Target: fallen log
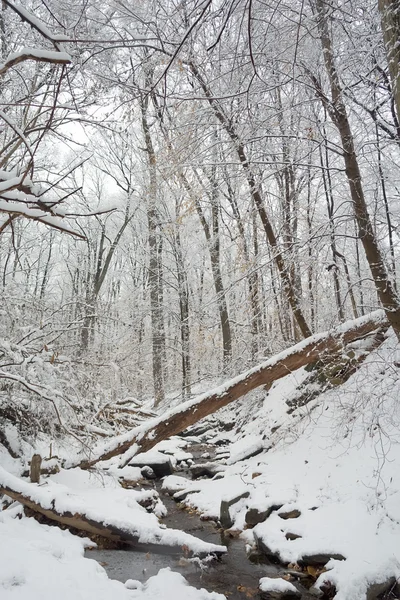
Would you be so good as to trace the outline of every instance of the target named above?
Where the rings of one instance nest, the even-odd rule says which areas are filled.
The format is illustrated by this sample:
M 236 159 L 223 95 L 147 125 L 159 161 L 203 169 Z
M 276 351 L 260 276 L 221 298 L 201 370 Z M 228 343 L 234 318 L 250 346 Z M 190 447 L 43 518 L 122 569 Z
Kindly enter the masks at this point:
M 81 494 L 48 480 L 46 485 L 41 486 L 27 482 L 9 473 L 0 466 L 0 494 L 5 494 L 35 512 L 45 516 L 52 521 L 63 524 L 70 528 L 81 530 L 92 536 L 100 536 L 116 542 L 122 542 L 145 552 L 194 555 L 202 557 L 212 554 L 221 555 L 226 552 L 226 547 L 206 542 L 182 531 L 161 527 L 156 516 L 135 507 L 132 495 L 124 490 L 115 490 L 99 489 L 97 494 L 92 490 Z M 126 502 L 121 501 L 125 494 Z
M 121 461 L 120 466 L 127 464 L 134 454 L 150 450 L 159 442 L 181 432 L 198 421 L 261 386 L 269 385 L 292 372 L 311 363 L 340 355 L 347 345 L 377 331 L 384 331 L 389 327 L 384 311 L 380 310 L 341 325 L 330 331 L 313 335 L 270 359 L 214 389 L 182 404 L 169 412 L 111 440 L 93 453 L 92 459 L 82 461 L 79 466 L 84 469 L 90 468 L 98 462 L 108 460 L 119 455 L 126 454 Z

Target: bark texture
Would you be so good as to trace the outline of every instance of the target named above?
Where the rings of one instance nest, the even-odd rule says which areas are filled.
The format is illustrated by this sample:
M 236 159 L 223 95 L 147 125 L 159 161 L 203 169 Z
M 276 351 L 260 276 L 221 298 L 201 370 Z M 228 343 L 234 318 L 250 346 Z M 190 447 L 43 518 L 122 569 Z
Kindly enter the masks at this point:
M 378 6 L 381 17 L 381 24 L 383 37 L 385 45 L 394 101 L 398 120 L 400 119 L 400 28 L 400 4 L 399 0 L 378 0 Z

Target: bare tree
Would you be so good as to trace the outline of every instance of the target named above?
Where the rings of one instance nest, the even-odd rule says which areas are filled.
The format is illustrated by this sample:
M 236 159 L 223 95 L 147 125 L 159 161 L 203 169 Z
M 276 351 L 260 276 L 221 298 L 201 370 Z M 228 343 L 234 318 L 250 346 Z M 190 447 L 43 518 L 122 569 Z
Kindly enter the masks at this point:
M 329 30 L 329 18 L 325 4 L 322 0 L 315 0 L 315 7 L 318 29 L 320 36 L 324 62 L 330 86 L 330 97 L 325 93 L 319 80 L 314 74 L 310 75 L 317 94 L 326 109 L 340 136 L 346 173 L 352 201 L 355 219 L 357 223 L 359 236 L 372 274 L 379 298 L 386 312 L 388 320 L 392 326 L 398 338 L 400 339 L 400 302 L 392 282 L 389 277 L 384 258 L 376 237 L 373 227 L 364 193 L 360 169 L 349 118 L 344 100 L 342 86 L 335 59 L 331 36 Z

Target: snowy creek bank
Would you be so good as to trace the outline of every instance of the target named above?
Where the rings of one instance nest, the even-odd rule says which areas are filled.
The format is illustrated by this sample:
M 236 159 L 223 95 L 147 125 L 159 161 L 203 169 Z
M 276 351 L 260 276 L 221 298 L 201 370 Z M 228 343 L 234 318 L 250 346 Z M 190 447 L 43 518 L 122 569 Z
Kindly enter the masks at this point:
M 259 583 L 262 578 L 268 578 L 275 582 L 282 581 L 281 577 L 290 577 L 285 567 L 267 559 L 262 553 L 253 552 L 250 556 L 246 550 L 246 543 L 234 533 L 226 532 L 216 520 L 201 517 L 198 511 L 185 507 L 180 501 L 185 499 L 185 491 L 179 490 L 174 493 L 174 484 L 163 485 L 161 479 L 155 478 L 148 485 L 157 490 L 168 513 L 161 519 L 162 523 L 169 528 L 183 531 L 211 544 L 226 546 L 229 552 L 218 558 L 210 557 L 202 560 L 185 556 L 185 551 L 179 556 L 168 553 L 140 552 L 133 549 L 125 550 L 94 549 L 86 551 L 86 556 L 97 560 L 105 569 L 109 577 L 125 583 L 129 578 L 144 583 L 163 568 L 168 567 L 184 576 L 191 586 L 223 594 L 230 600 L 242 600 L 246 598 L 284 599 L 295 597 L 305 600 L 310 600 L 316 596 L 308 591 L 296 577 L 294 590 L 280 590 L 264 592 L 259 588 Z M 178 481 L 177 486 L 196 487 L 196 482 L 211 478 L 224 469 L 223 463 L 228 459 L 229 449 L 196 443 L 186 448 L 194 459 L 183 463 L 183 471 L 179 472 L 179 477 L 169 478 Z M 313 578 L 306 578 L 309 585 L 313 584 Z M 249 453 L 258 453 L 253 448 Z M 225 511 L 229 516 L 229 506 Z
M 233 600 L 241 600 L 245 598 L 257 596 L 259 579 L 267 575 L 278 576 L 279 570 L 275 565 L 260 565 L 251 563 L 246 556 L 245 546 L 242 540 L 225 538 L 211 521 L 202 521 L 196 513 L 181 509 L 172 498 L 163 495 L 162 500 L 168 510 L 168 516 L 162 519 L 167 526 L 182 530 L 210 543 L 227 545 L 229 551 L 221 560 L 212 559 L 208 560 L 188 559 L 183 555 L 179 557 L 173 555 L 138 552 L 130 550 L 89 550 L 86 555 L 90 558 L 95 558 L 105 569 L 110 578 L 124 582 L 131 578 L 143 582 L 147 581 L 149 577 L 156 575 L 161 568 L 169 567 L 174 571 L 180 572 L 192 586 L 222 593 Z

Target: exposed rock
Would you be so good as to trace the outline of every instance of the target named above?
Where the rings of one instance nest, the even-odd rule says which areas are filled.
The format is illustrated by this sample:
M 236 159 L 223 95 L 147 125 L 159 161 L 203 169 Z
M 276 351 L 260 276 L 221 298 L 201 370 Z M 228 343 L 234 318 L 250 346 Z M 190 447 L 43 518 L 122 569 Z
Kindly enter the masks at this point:
M 220 423 L 220 428 L 225 431 L 231 431 L 235 426 L 236 424 L 237 423 L 233 421 L 233 422 Z
M 314 586 L 312 586 L 312 587 L 308 589 L 308 593 L 316 598 L 322 598 L 324 594 L 322 590 Z
M 271 429 L 271 434 L 273 434 L 282 426 L 280 425 L 275 425 L 277 426 L 273 426 Z
M 177 492 L 173 494 L 173 499 L 177 502 L 181 502 L 186 499 L 187 496 L 192 493 L 196 493 L 200 491 L 200 489 L 190 488 Z
M 144 508 L 145 508 L 147 512 L 154 512 L 155 509 L 160 501 L 159 495 L 157 491 L 155 490 L 149 490 L 148 495 L 146 496 L 141 497 L 143 498 L 137 500 L 138 504 Z
M 280 509 L 282 505 L 274 505 L 269 507 L 263 511 L 256 508 L 250 508 L 247 512 L 245 517 L 245 521 L 248 526 L 253 527 L 258 524 L 265 521 L 271 514 L 272 512 Z
M 291 583 L 285 579 L 278 577 L 276 578 L 264 577 L 260 579 L 260 598 L 267 600 L 290 600 L 301 597 L 301 592 Z
M 345 560 L 344 556 L 340 554 L 329 554 L 319 553 L 321 554 L 307 555 L 303 556 L 297 563 L 301 566 L 314 566 L 318 567 L 326 565 L 331 559 L 339 560 L 340 561 Z
M 285 536 L 286 539 L 292 541 L 300 538 L 303 536 L 294 533 L 288 532 Z
M 276 591 L 263 592 L 261 591 L 259 595 L 262 600 L 292 600 L 296 598 L 300 598 L 301 594 L 297 589 L 296 592 L 287 590 L 282 592 Z
M 271 562 L 277 562 L 282 563 L 281 558 L 279 552 L 275 552 L 270 549 L 264 541 L 263 539 L 257 536 L 256 532 L 254 532 L 254 536 L 257 548 L 260 553 Z
M 150 466 L 147 465 L 141 468 L 141 473 L 144 478 L 149 479 L 156 479 L 156 475 L 154 471 Z
M 183 431 L 179 434 L 180 436 L 185 438 L 195 436 L 195 437 L 199 437 L 204 434 L 210 430 L 211 426 L 208 422 L 207 424 L 204 425 L 192 426 Z
M 221 472 L 225 470 L 225 467 L 217 463 L 210 462 L 194 465 L 190 467 L 190 472 L 193 479 L 197 479 L 201 477 L 206 477 L 211 478 L 215 476 L 216 474 Z
M 288 569 L 286 572 L 291 578 L 299 580 L 299 581 L 304 580 L 308 580 L 309 578 L 309 574 L 305 572 L 301 571 L 303 570 Z
M 230 514 L 229 508 L 235 504 L 243 498 L 249 497 L 250 493 L 249 491 L 245 491 L 240 494 L 230 499 L 222 499 L 220 507 L 220 520 L 221 526 L 225 529 L 230 529 L 233 525 L 233 521 Z
M 293 519 L 298 518 L 301 514 L 300 510 L 294 509 L 293 510 L 285 512 L 278 513 L 279 517 L 285 520 L 289 519 Z
M 336 595 L 336 587 L 328 580 L 324 581 L 322 585 L 320 585 L 320 591 L 322 592 L 324 600 L 325 599 L 333 599 Z
M 146 467 L 150 467 L 153 471 L 156 477 L 160 478 L 165 476 L 170 475 L 175 471 L 170 457 L 160 452 L 151 451 L 149 452 L 143 453 L 136 456 L 129 462 L 129 466 L 133 466 L 141 468 Z M 142 474 L 147 477 L 143 472 L 142 470 Z
M 223 446 L 229 443 L 231 439 L 223 437 L 214 441 L 214 444 L 217 446 Z
M 392 597 L 386 594 L 391 593 L 392 593 L 394 597 L 398 597 L 398 593 L 400 592 L 400 587 L 397 582 L 395 577 L 391 577 L 390 579 L 385 582 L 381 583 L 375 583 L 370 586 L 367 592 L 366 600 L 376 600 L 381 597 L 381 595 L 385 594 L 383 597 L 388 599 Z

